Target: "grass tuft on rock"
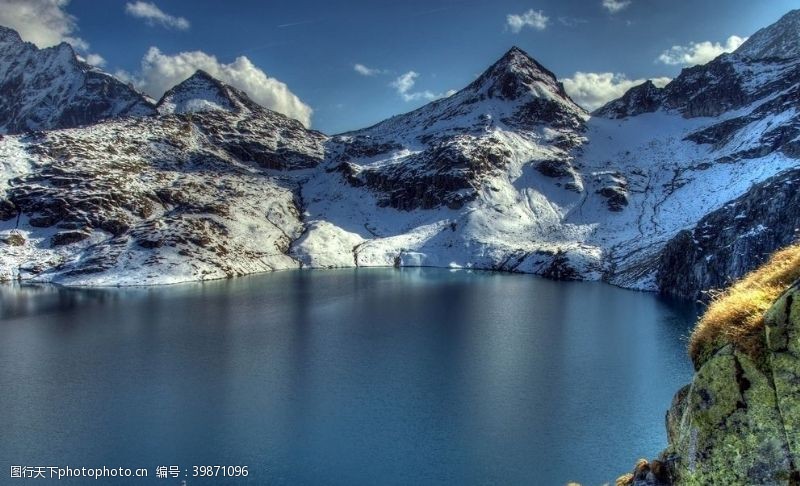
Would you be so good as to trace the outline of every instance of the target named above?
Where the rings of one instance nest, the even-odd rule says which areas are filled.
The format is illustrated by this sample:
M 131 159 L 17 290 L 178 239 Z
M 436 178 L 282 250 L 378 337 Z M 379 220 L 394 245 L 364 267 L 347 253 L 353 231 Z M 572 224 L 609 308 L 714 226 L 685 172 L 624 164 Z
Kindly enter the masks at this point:
M 778 251 L 763 265 L 745 276 L 726 290 L 715 292 L 709 305 L 692 334 L 689 344 L 689 352 L 694 364 L 697 369 L 718 350 L 730 343 L 751 357 L 757 362 L 761 362 L 766 347 L 764 331 L 764 314 L 787 288 L 800 278 L 800 244 L 796 244 Z

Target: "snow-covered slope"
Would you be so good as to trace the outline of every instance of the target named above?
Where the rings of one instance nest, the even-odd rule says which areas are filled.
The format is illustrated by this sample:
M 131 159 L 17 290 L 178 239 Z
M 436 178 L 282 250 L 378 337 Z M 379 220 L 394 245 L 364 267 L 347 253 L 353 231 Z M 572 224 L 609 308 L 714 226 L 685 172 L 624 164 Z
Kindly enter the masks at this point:
M 23 42 L 17 33 L 10 29 L 0 26 L 0 133 L 20 133 L 31 130 L 43 130 L 87 125 L 106 119 L 124 116 L 142 116 L 154 113 L 154 107 L 144 96 L 117 79 L 79 60 L 70 46 L 66 42 L 50 48 L 38 49 L 32 43 Z
M 8 179 L 0 181 L 0 277 L 60 282 L 69 285 L 119 285 L 167 283 L 225 277 L 299 266 L 287 253 L 290 243 L 304 231 L 298 206 L 298 181 L 323 158 L 323 135 L 305 129 L 298 121 L 256 106 L 251 110 L 236 112 L 216 110 L 188 115 L 165 115 L 109 121 L 85 128 L 58 130 L 26 136 L 6 136 L 0 144 L 0 154 Z
M 561 275 L 560 263 L 565 252 L 574 252 L 586 261 L 580 271 L 598 277 L 599 252 L 578 248 L 588 229 L 561 224 L 566 213 L 581 200 L 582 180 L 572 165 L 572 150 L 582 143 L 586 113 L 568 98 L 557 78 L 518 48 L 513 48 L 465 89 L 405 115 L 397 116 L 367 129 L 340 135 L 329 140 L 327 162 L 303 188 L 309 229 L 294 247 L 293 253 L 308 266 L 384 265 L 426 265 L 507 269 Z
M 565 94 L 553 75 L 518 49 L 514 49 L 466 89 L 448 98 L 367 129 L 330 139 L 328 161 L 303 189 L 307 207 L 308 230 L 292 249 L 299 259 L 310 266 L 374 265 L 427 265 L 500 269 L 535 273 L 562 278 L 603 278 L 621 285 L 654 290 L 658 258 L 666 242 L 682 230 L 693 226 L 705 215 L 747 192 L 752 185 L 797 165 L 795 109 L 791 101 L 800 93 L 797 59 L 745 59 L 727 54 L 706 65 L 688 69 L 662 90 L 647 82 L 588 118 Z M 331 173 L 341 176 L 331 181 Z

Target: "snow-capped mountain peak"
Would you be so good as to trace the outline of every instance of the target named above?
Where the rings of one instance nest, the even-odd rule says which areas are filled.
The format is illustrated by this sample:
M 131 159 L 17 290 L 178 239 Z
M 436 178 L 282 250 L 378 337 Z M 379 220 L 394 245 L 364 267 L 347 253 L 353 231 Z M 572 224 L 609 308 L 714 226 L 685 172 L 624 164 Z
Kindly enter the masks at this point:
M 369 137 L 372 141 L 384 139 L 395 144 L 404 140 L 414 139 L 428 145 L 433 141 L 463 133 L 485 134 L 498 124 L 526 131 L 536 131 L 546 124 L 553 127 L 580 130 L 586 115 L 586 111 L 571 100 L 554 74 L 544 67 L 518 47 L 513 47 L 469 85 L 448 97 L 436 100 L 414 111 L 393 117 L 372 127 L 347 134 L 349 138 L 363 136 Z
M 261 107 L 249 98 L 247 94 L 220 81 L 203 70 L 198 70 L 193 75 L 166 92 L 158 103 L 157 108 L 161 114 L 215 111 L 239 112 L 256 110 Z
M 786 59 L 800 56 L 800 9 L 790 11 L 775 23 L 758 31 L 735 51 L 737 55 L 751 59 L 762 59 L 775 58 Z
M 559 99 L 572 103 L 561 84 L 557 79 L 555 75 L 540 64 L 523 50 L 514 46 L 476 80 L 465 89 L 469 91 L 474 91 L 484 93 L 491 98 L 498 98 L 508 100 L 515 100 L 526 95 L 533 94 L 536 98 Z

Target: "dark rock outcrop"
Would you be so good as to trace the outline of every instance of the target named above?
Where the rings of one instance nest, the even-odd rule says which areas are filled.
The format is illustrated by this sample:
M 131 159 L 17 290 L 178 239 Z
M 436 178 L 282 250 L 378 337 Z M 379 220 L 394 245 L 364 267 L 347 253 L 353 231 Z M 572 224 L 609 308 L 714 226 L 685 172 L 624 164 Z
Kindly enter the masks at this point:
M 754 186 L 744 195 L 701 219 L 694 229 L 682 231 L 666 244 L 660 256 L 656 279 L 658 287 L 662 293 L 682 298 L 695 299 L 702 298 L 703 291 L 722 288 L 762 264 L 774 251 L 795 241 L 800 237 L 800 169 L 792 169 Z
M 606 205 L 611 212 L 619 212 L 625 209 L 629 205 L 628 194 L 628 183 L 625 177 L 619 173 L 607 173 L 603 174 L 599 174 L 596 181 L 599 187 L 596 192 L 605 199 Z
M 62 231 L 55 234 L 51 239 L 51 243 L 52 247 L 73 244 L 88 239 L 92 234 L 88 232 L 79 230 L 70 230 L 68 231 Z
M 610 102 L 593 112 L 593 115 L 608 118 L 623 118 L 656 111 L 661 107 L 662 99 L 662 91 L 654 85 L 653 81 L 649 80 L 640 85 L 633 87 L 620 98 Z

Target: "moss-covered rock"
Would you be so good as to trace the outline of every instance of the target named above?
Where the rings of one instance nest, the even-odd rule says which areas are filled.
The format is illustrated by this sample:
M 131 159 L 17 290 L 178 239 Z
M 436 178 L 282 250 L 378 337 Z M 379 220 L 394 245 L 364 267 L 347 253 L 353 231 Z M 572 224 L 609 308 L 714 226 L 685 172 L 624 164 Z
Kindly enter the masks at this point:
M 663 457 L 669 459 L 675 484 L 696 485 L 800 485 L 797 467 L 800 450 L 800 287 L 796 284 L 781 297 L 767 314 L 765 331 L 767 346 L 765 361 L 756 363 L 750 356 L 730 345 L 723 347 L 702 364 L 689 387 L 678 392 L 667 415 L 667 427 L 670 444 Z
M 795 481 L 800 484 L 798 469 L 800 465 L 800 281 L 783 295 L 767 314 L 765 318 L 769 363 L 776 394 L 778 409 L 781 417 L 787 443 L 791 454 L 790 458 L 794 466 Z
M 741 340 L 731 339 L 695 363 L 698 368 L 692 382 L 677 392 L 666 415 L 666 423 L 669 445 L 658 461 L 639 461 L 633 472 L 617 479 L 617 486 L 703 485 L 761 485 L 800 486 L 800 353 L 800 280 L 785 291 L 764 315 L 763 327 L 758 330 L 760 342 L 758 353 L 743 344 Z

